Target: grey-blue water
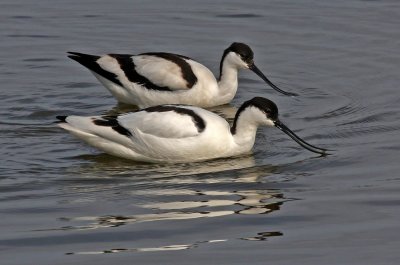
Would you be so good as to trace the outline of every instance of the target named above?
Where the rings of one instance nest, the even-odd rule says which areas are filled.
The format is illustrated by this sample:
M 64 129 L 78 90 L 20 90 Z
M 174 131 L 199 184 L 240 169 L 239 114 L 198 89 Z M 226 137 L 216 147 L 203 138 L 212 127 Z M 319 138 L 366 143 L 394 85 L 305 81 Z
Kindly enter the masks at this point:
M 396 0 L 366 1 L 357 0 L 201 1 L 104 1 L 3 0 L 0 4 L 0 156 L 0 265 L 40 264 L 368 264 L 398 264 L 400 257 L 400 123 L 400 2 Z M 168 51 L 187 55 L 210 67 L 217 74 L 220 57 L 224 49 L 234 41 L 245 42 L 253 48 L 257 65 L 281 88 L 302 95 L 295 98 L 280 95 L 268 87 L 252 72 L 241 72 L 239 91 L 228 110 L 255 96 L 268 97 L 279 105 L 281 119 L 300 136 L 315 145 L 336 150 L 332 156 L 318 157 L 303 149 L 277 129 L 260 129 L 253 155 L 207 162 L 170 165 L 151 165 L 114 158 L 89 147 L 53 124 L 56 115 L 74 114 L 87 115 L 130 111 L 132 106 L 118 105 L 102 85 L 84 68 L 66 57 L 67 50 L 99 54 L 110 53 L 137 53 L 151 51 Z

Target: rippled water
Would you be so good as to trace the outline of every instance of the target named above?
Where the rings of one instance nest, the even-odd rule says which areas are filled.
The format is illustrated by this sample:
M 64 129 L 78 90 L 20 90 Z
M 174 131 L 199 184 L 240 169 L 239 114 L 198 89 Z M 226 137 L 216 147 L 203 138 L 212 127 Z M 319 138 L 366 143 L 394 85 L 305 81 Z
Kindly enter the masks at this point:
M 199 1 L 195 3 L 176 1 L 71 1 L 56 2 L 47 0 L 31 1 L 3 0 L 1 4 L 0 76 L 1 80 L 0 131 L 1 160 L 0 169 L 0 264 L 294 264 L 398 264 L 400 243 L 399 178 L 400 80 L 400 2 L 392 0 L 368 1 L 355 0 L 323 1 L 312 0 L 254 1 Z M 317 157 L 298 146 L 277 129 L 261 129 L 252 155 L 208 162 L 170 165 L 150 165 L 114 158 L 89 147 L 52 124 L 56 115 L 69 114 L 89 115 L 130 111 L 134 107 L 118 104 L 87 70 L 66 57 L 66 50 L 93 53 L 137 53 L 149 51 L 170 51 L 190 56 L 209 66 L 216 74 L 222 50 L 234 41 L 247 42 L 254 50 L 257 65 L 281 88 L 301 94 L 295 98 L 281 96 L 261 82 L 252 72 L 242 73 L 239 91 L 232 104 L 215 110 L 229 117 L 242 102 L 256 95 L 268 97 L 279 105 L 282 120 L 306 140 L 316 145 L 337 150 L 329 157 Z

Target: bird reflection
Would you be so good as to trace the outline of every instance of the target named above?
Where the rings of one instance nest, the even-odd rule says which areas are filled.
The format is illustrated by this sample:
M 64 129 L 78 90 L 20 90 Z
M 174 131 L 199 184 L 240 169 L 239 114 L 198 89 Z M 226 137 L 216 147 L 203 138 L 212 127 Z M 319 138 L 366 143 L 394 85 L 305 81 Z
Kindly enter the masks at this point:
M 243 240 L 254 241 L 264 241 L 268 239 L 270 237 L 282 236 L 284 234 L 281 232 L 277 231 L 274 231 L 270 232 L 260 232 L 255 236 L 251 237 L 239 238 Z
M 228 241 L 225 239 L 221 239 L 219 240 L 215 240 L 199 241 L 191 244 L 171 245 L 157 247 L 137 248 L 117 248 L 99 251 L 92 251 L 74 252 L 70 252 L 65 254 L 67 255 L 71 255 L 84 254 L 88 255 L 101 254 L 109 254 L 125 252 L 146 252 L 167 251 L 187 250 L 188 249 L 195 248 L 203 244 L 218 243 Z
M 230 214 L 236 213 L 237 214 L 256 214 L 267 213 L 279 209 L 279 206 L 284 199 L 281 193 L 270 190 L 271 191 L 255 190 L 244 190 L 242 191 L 238 191 L 219 193 L 219 197 L 229 197 L 230 194 L 236 197 L 233 199 L 203 199 L 199 201 L 187 201 L 173 202 L 159 203 L 143 205 L 142 207 L 163 210 L 174 210 L 193 209 L 203 207 L 211 208 L 212 207 L 239 206 L 240 209 L 235 211 L 230 212 Z M 210 195 L 214 197 L 217 193 L 205 191 L 203 192 L 199 192 L 198 195 L 205 196 Z
M 154 247 L 129 248 L 116 248 L 98 251 L 91 251 L 69 252 L 65 255 L 86 255 L 107 254 L 112 254 L 128 252 L 148 252 L 169 251 L 173 251 L 186 250 L 199 247 L 202 245 L 207 244 L 221 243 L 234 240 L 236 239 L 216 239 L 212 240 L 207 240 L 194 242 L 189 244 L 169 245 Z M 281 236 L 284 234 L 276 230 L 271 232 L 259 232 L 256 236 L 241 238 L 236 238 L 240 240 L 255 241 L 265 241 L 271 237 Z
M 49 229 L 52 230 L 87 230 L 117 227 L 124 225 L 145 222 L 150 222 L 170 220 L 183 220 L 203 218 L 210 218 L 221 217 L 236 214 L 248 215 L 263 214 L 269 213 L 273 211 L 279 210 L 281 205 L 287 200 L 280 194 L 272 193 L 268 194 L 255 191 L 249 191 L 251 195 L 241 195 L 238 200 L 225 200 L 215 201 L 211 200 L 202 202 L 188 202 L 184 210 L 181 202 L 175 202 L 165 203 L 170 206 L 160 204 L 156 205 L 145 205 L 144 207 L 151 206 L 154 210 L 156 206 L 165 211 L 152 214 L 128 215 L 111 215 L 87 217 L 62 218 L 63 221 L 74 222 L 90 222 L 86 225 L 70 226 L 64 226 L 58 229 Z M 217 208 L 228 205 L 236 205 L 239 209 L 219 209 Z M 189 207 L 190 204 L 195 207 Z
M 75 192 L 93 192 L 109 190 L 110 185 L 117 191 L 119 196 L 138 198 L 146 198 L 145 203 L 135 205 L 154 213 L 125 215 L 86 216 L 70 218 L 63 217 L 62 220 L 72 223 L 87 223 L 82 225 L 76 225 L 62 226 L 60 230 L 77 230 L 102 229 L 143 222 L 155 222 L 167 220 L 180 220 L 221 217 L 235 214 L 246 215 L 266 214 L 280 209 L 281 205 L 287 200 L 279 190 L 265 188 L 268 183 L 264 181 L 277 170 L 277 166 L 255 166 L 252 156 L 238 158 L 235 164 L 237 169 L 232 169 L 233 165 L 220 162 L 209 162 L 213 165 L 202 163 L 194 164 L 183 170 L 178 166 L 166 165 L 155 170 L 142 168 L 143 172 L 138 174 L 136 167 L 123 167 L 124 176 L 123 181 L 107 182 L 99 181 L 89 189 L 81 184 L 70 187 Z M 100 176 L 107 178 L 108 174 L 113 175 L 115 168 L 106 170 L 104 164 L 99 164 L 80 171 L 88 178 L 88 170 L 103 174 L 89 174 L 91 176 L 96 175 L 92 183 L 96 183 L 96 179 Z
M 222 158 L 208 161 L 191 163 L 165 164 L 153 164 L 136 162 L 131 160 L 127 160 L 111 156 L 106 154 L 94 155 L 82 155 L 78 157 L 80 160 L 84 160 L 89 163 L 82 164 L 74 173 L 86 178 L 99 178 L 103 179 L 109 177 L 114 178 L 120 176 L 134 178 L 136 181 L 143 177 L 148 181 L 161 178 L 168 182 L 168 177 L 175 176 L 186 176 L 185 179 L 180 179 L 180 183 L 192 177 L 201 181 L 201 179 L 196 176 L 203 174 L 227 172 L 243 169 L 250 169 L 256 166 L 253 155 L 250 152 L 249 154 L 233 158 Z M 204 178 L 211 182 L 213 182 L 213 178 Z M 270 168 L 275 168 L 272 166 L 267 166 L 267 170 Z M 253 177 L 251 177 L 250 182 L 253 182 Z M 226 177 L 232 177 L 227 175 Z
M 281 171 L 280 166 L 264 165 L 257 165 L 252 154 L 226 159 L 220 159 L 199 163 L 175 164 L 146 164 L 123 160 L 106 155 L 96 155 L 81 157 L 85 162 L 79 167 L 71 168 L 70 172 L 72 177 L 66 181 L 62 182 L 62 190 L 67 194 L 60 203 L 73 205 L 85 201 L 82 196 L 89 199 L 89 203 L 100 205 L 105 199 L 109 202 L 125 200 L 127 205 L 133 205 L 139 209 L 127 207 L 115 213 L 116 209 L 104 208 L 101 215 L 69 217 L 58 218 L 63 226 L 44 230 L 73 231 L 104 230 L 147 222 L 154 222 L 156 226 L 162 221 L 199 220 L 206 218 L 225 218 L 239 215 L 245 218 L 269 214 L 280 209 L 284 203 L 290 199 L 286 198 L 281 190 L 272 188 L 272 183 L 277 181 L 283 174 L 276 174 Z M 148 247 L 126 247 L 88 252 L 71 252 L 66 254 L 106 254 L 126 252 L 169 251 L 189 249 L 205 244 L 234 240 L 263 241 L 270 237 L 282 235 L 278 230 L 274 232 L 252 232 L 248 235 L 233 236 L 228 234 L 226 239 L 213 239 L 177 245 L 154 246 Z

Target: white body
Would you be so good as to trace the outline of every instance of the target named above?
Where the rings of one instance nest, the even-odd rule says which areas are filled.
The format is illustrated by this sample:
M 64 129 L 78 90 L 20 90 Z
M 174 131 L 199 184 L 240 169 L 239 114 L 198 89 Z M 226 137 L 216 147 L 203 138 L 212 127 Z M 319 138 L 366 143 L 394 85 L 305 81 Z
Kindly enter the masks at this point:
M 118 124 L 129 131 L 131 135 L 125 135 L 118 132 L 111 127 L 95 125 L 93 121 L 102 117 L 91 117 L 69 116 L 59 126 L 67 130 L 90 145 L 113 155 L 134 160 L 150 162 L 184 162 L 199 161 L 222 157 L 227 157 L 242 154 L 250 151 L 254 144 L 258 124 L 272 125 L 271 121 L 265 119 L 265 114 L 253 107 L 243 112 L 238 119 L 236 133 L 232 135 L 228 122 L 216 114 L 200 108 L 188 106 L 176 106 L 194 111 L 204 122 L 205 126 L 204 130 L 199 130 L 191 116 L 172 111 L 158 112 L 148 112 L 144 110 L 117 117 Z
M 198 80 L 192 87 L 188 86 L 187 82 L 182 74 L 182 70 L 179 65 L 170 60 L 152 55 L 135 55 L 128 57 L 133 63 L 133 69 L 123 69 L 117 59 L 110 55 L 104 55 L 93 61 L 103 70 L 114 75 L 119 84 L 103 76 L 95 71 L 91 70 L 94 75 L 111 93 L 117 100 L 124 103 L 136 105 L 141 108 L 165 104 L 184 104 L 202 107 L 209 107 L 221 105 L 229 103 L 234 97 L 237 91 L 238 85 L 238 70 L 242 68 L 248 68 L 247 64 L 236 53 L 230 52 L 224 59 L 220 80 L 218 81 L 211 71 L 203 65 L 191 59 L 177 55 L 168 54 L 184 61 L 190 66 L 190 70 Z M 128 75 L 133 72 L 137 73 L 148 80 L 155 85 L 168 88 L 171 91 L 166 91 L 150 89 L 143 84 L 129 80 Z

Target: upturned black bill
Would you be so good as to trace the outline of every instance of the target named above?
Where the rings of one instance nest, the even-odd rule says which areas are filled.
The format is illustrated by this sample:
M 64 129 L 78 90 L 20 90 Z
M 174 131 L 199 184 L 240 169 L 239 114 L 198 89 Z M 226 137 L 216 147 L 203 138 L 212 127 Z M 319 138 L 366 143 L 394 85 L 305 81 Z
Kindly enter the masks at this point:
M 312 145 L 306 142 L 299 137 L 281 122 L 278 120 L 274 122 L 275 126 L 289 136 L 300 145 L 306 149 L 312 152 L 317 153 L 323 155 L 328 155 L 327 151 L 329 150 L 321 148 Z
M 298 96 L 298 94 L 293 93 L 284 91 L 279 88 L 270 81 L 255 65 L 254 63 L 250 65 L 249 68 L 251 70 L 264 80 L 264 81 L 274 89 L 279 92 L 285 95 L 290 96 Z

